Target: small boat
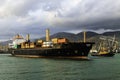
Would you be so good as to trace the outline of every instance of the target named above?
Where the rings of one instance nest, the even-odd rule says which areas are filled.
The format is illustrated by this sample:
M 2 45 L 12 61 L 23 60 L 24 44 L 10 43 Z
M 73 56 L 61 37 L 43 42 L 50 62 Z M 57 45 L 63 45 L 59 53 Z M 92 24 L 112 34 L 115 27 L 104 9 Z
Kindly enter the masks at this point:
M 113 38 L 109 38 L 104 36 L 104 37 L 99 38 L 101 39 L 99 43 L 99 45 L 96 49 L 92 50 L 91 51 L 91 55 L 94 56 L 105 56 L 110 57 L 115 55 L 114 51 L 115 49 L 115 35 Z
M 115 55 L 115 53 L 111 51 L 108 51 L 104 50 L 106 51 L 102 50 L 97 52 L 92 52 L 91 55 L 94 56 L 103 56 L 110 57 Z

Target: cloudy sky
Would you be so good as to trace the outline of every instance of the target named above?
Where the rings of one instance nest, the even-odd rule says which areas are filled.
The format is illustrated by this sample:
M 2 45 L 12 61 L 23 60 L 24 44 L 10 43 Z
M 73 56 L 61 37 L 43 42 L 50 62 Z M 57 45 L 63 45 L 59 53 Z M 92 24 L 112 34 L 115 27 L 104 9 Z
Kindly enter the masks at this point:
M 40 37 L 45 35 L 45 29 L 48 28 L 51 30 L 51 34 L 58 32 L 71 32 L 76 33 L 81 31 L 85 29 L 86 30 L 91 30 L 99 32 L 101 32 L 113 30 L 120 30 L 120 0 L 0 0 L 0 39 L 8 39 L 18 33 L 24 35 L 28 33 L 30 33 L 32 38 Z

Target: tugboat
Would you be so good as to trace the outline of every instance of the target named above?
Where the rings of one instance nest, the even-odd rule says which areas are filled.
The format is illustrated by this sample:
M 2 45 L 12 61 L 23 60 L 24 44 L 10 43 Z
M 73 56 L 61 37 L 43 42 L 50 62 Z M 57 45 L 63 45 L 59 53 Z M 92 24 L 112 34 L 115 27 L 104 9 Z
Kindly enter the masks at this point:
M 9 51 L 13 56 L 26 57 L 36 57 L 45 58 L 43 57 L 50 58 L 65 58 L 69 59 L 67 58 L 72 59 L 85 59 L 89 58 L 87 57 L 89 53 L 90 49 L 91 51 L 92 45 L 95 43 L 93 42 L 86 42 L 85 33 L 84 31 L 84 42 L 70 42 L 68 39 L 64 38 L 55 38 L 50 40 L 50 36 L 49 29 L 47 29 L 46 32 L 46 41 L 40 40 L 35 41 L 37 42 L 31 42 L 30 39 L 30 35 L 27 35 L 27 39 L 25 39 L 19 35 L 13 39 L 13 43 L 10 44 Z
M 105 37 L 100 37 L 101 40 L 99 44 L 98 49 L 96 48 L 95 50 L 91 50 L 91 55 L 94 56 L 105 56 L 110 57 L 115 55 L 114 50 L 115 52 L 115 35 L 113 38 L 109 38 L 104 36 Z

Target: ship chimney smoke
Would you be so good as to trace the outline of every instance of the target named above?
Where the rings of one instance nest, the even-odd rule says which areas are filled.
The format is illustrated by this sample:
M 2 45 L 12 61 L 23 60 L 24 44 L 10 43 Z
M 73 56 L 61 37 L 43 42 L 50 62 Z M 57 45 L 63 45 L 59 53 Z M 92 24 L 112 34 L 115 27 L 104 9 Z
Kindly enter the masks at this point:
M 50 33 L 49 29 L 46 29 L 46 41 L 50 41 Z

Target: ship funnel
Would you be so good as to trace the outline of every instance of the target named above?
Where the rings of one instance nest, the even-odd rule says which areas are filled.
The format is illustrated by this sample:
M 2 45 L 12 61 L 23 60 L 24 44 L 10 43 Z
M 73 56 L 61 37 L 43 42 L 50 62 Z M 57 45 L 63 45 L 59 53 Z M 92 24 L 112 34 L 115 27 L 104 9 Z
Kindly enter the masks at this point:
M 50 33 L 49 29 L 46 29 L 46 41 L 50 41 Z
M 85 31 L 83 32 L 84 36 L 84 44 L 86 41 L 86 32 Z

